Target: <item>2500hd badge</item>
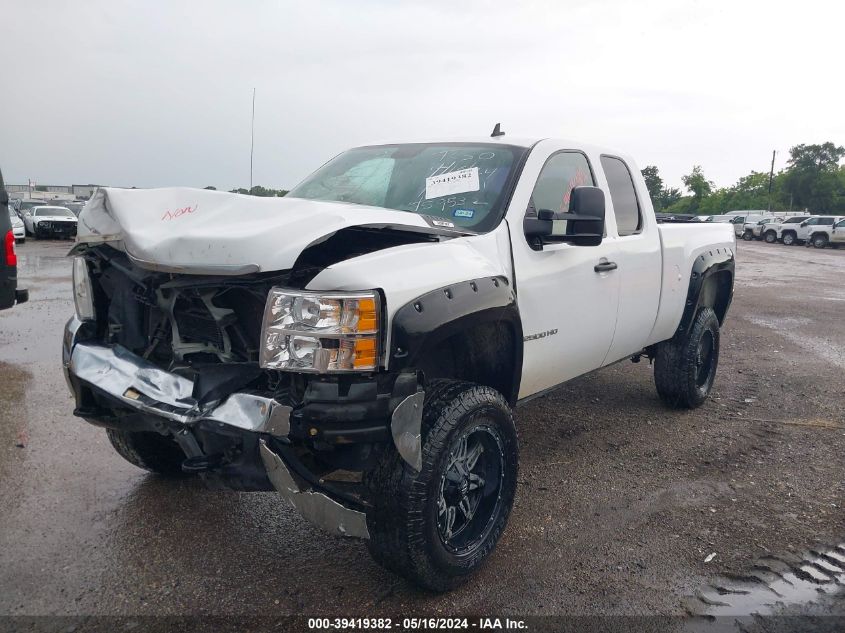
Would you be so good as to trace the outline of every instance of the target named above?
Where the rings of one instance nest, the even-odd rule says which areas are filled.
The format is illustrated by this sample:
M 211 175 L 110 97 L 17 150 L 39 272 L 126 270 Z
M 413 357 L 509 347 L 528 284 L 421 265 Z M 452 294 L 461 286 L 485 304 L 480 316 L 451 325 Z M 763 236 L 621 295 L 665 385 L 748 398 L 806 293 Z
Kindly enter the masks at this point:
M 617 152 L 563 140 L 495 137 L 475 141 L 407 143 L 359 147 L 335 157 L 282 198 L 258 198 L 203 189 L 99 190 L 81 213 L 72 273 L 76 312 L 64 332 L 63 363 L 79 416 L 103 428 L 116 451 L 133 464 L 163 476 L 199 474 L 243 490 L 277 490 L 304 517 L 331 533 L 365 539 L 377 563 L 424 587 L 443 592 L 466 580 L 487 558 L 504 532 L 516 493 L 518 453 L 516 406 L 568 380 L 620 360 L 646 355 L 653 360 L 657 394 L 670 407 L 699 407 L 711 391 L 718 366 L 720 334 L 732 299 L 735 239 L 730 224 L 658 225 L 645 184 L 633 160 Z M 178 231 L 159 221 L 162 209 L 198 209 L 203 213 L 180 213 Z

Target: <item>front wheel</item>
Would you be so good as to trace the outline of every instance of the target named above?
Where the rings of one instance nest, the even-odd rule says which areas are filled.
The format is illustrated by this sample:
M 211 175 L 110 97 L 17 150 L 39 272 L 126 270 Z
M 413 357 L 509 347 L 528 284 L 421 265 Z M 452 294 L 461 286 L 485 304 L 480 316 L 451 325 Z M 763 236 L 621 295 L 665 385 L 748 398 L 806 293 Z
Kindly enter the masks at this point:
M 688 333 L 675 336 L 671 339 L 658 344 L 654 372 L 656 388 L 661 399 L 668 405 L 675 408 L 696 408 L 704 403 L 712 388 L 718 366 L 720 334 L 718 318 L 712 308 L 705 307 L 700 309 Z
M 459 381 L 434 380 L 426 391 L 422 425 L 422 469 L 418 473 L 391 448 L 377 468 L 364 476 L 374 507 L 366 516 L 370 535 L 368 546 L 372 556 L 379 564 L 429 590 L 448 591 L 465 581 L 491 553 L 505 528 L 515 495 L 518 466 L 518 441 L 511 410 L 502 396 L 492 388 Z
M 175 440 L 155 432 L 134 432 L 108 428 L 106 432 L 109 440 L 116 452 L 128 462 L 140 468 L 165 477 L 174 478 L 179 478 L 187 476 L 180 467 L 186 458 L 184 453 Z

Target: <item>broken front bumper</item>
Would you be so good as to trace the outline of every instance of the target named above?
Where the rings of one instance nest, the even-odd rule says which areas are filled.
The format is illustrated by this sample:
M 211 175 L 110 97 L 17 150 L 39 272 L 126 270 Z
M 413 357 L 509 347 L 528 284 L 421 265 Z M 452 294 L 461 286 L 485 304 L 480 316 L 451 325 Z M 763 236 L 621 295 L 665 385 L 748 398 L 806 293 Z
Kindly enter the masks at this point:
M 63 366 L 71 392 L 78 397 L 80 385 L 104 395 L 124 408 L 157 419 L 167 420 L 173 436 L 190 436 L 195 427 L 211 423 L 222 430 L 226 427 L 258 438 L 260 456 L 268 477 L 274 488 L 287 499 L 302 516 L 331 533 L 368 539 L 365 513 L 349 507 L 306 483 L 300 486 L 286 461 L 271 446 L 289 443 L 292 409 L 265 395 L 248 392 L 234 392 L 218 402 L 200 404 L 194 396 L 194 383 L 191 379 L 162 369 L 120 346 L 106 346 L 89 340 L 91 325 L 74 317 L 67 324 L 63 344 Z M 419 391 L 403 399 L 392 412 L 390 431 L 399 453 L 414 468 L 419 469 L 421 460 L 420 432 L 423 392 Z M 77 416 L 86 417 L 87 411 L 77 402 Z M 199 456 L 203 453 L 194 440 Z

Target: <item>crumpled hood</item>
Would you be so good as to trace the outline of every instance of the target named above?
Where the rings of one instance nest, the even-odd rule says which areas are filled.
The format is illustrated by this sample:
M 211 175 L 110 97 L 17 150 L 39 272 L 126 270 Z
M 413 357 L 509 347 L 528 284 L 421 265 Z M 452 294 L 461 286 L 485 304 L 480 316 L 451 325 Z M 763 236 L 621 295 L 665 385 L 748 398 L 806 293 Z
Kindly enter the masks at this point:
M 80 213 L 76 245 L 109 243 L 124 251 L 142 267 L 174 272 L 228 274 L 232 275 L 290 269 L 303 249 L 314 242 L 349 226 L 364 226 L 432 233 L 442 232 L 428 223 L 424 217 L 416 214 L 359 205 L 288 198 L 267 198 L 190 188 L 166 188 L 140 190 L 104 188 L 98 190 Z

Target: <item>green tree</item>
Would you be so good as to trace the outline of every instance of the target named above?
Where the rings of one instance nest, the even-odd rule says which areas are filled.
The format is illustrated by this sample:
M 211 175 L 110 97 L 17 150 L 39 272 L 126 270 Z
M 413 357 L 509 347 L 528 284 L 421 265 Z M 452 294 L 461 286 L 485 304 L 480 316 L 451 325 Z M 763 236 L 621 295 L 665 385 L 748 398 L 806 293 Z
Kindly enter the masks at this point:
M 663 188 L 660 195 L 660 204 L 661 208 L 667 208 L 680 201 L 683 197 L 682 192 L 676 188 Z
M 285 196 L 288 192 L 288 190 L 267 188 L 257 185 L 248 190 L 244 188 L 238 188 L 230 190 L 230 193 L 236 193 L 246 195 L 251 195 L 259 197 L 280 197 Z
M 800 144 L 791 148 L 785 179 L 785 192 L 790 195 L 796 206 L 806 208 L 813 212 L 831 212 L 841 203 L 843 191 L 843 182 L 840 173 L 839 163 L 845 155 L 845 147 L 838 146 L 831 142 L 820 144 Z
M 650 165 L 641 170 L 650 196 L 653 204 L 656 210 L 661 208 L 662 194 L 664 188 L 662 178 L 659 176 L 658 167 Z
M 707 180 L 703 173 L 701 166 L 695 165 L 691 173 L 682 177 L 682 182 L 692 195 L 692 199 L 689 208 L 689 213 L 697 213 L 703 199 L 710 195 L 713 190 L 714 182 Z

